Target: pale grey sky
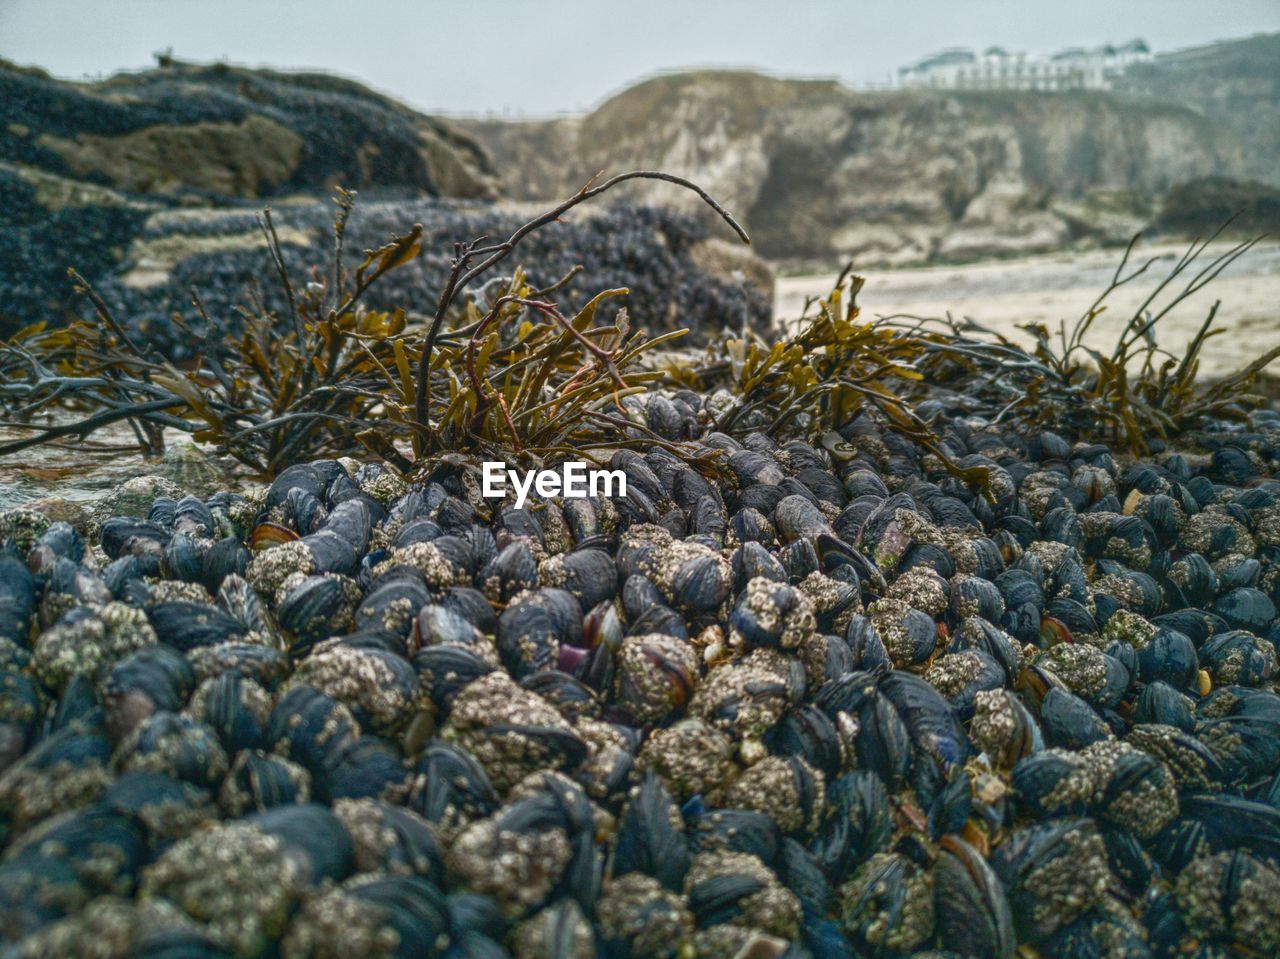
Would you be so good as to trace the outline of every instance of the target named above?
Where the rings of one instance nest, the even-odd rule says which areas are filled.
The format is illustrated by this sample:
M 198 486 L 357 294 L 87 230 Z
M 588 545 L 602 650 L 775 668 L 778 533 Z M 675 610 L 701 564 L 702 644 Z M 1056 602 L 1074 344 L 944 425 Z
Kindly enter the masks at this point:
M 586 109 L 640 77 L 659 71 L 700 66 L 747 66 L 778 74 L 834 76 L 853 84 L 885 81 L 898 66 L 946 46 L 1001 46 L 1035 52 L 1142 37 L 1158 51 L 1280 28 L 1280 0 L 764 0 L 369 0 L 0 0 L 0 57 L 43 67 L 60 76 L 76 78 L 150 66 L 153 52 L 170 47 L 178 58 L 334 71 L 361 80 L 416 107 L 431 111 L 542 114 Z

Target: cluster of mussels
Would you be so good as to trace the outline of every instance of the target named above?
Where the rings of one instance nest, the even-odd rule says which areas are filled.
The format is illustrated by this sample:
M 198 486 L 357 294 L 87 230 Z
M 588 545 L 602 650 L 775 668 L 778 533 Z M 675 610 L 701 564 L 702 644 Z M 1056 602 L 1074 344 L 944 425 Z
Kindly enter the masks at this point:
M 1106 447 L 1011 435 L 971 418 L 946 424 L 941 444 L 965 466 L 987 466 L 990 488 L 975 494 L 913 444 L 860 418 L 824 446 L 704 431 L 693 446 L 721 452 L 728 482 L 713 482 L 664 449 L 615 452 L 627 495 L 513 505 L 481 498 L 475 471 L 455 464 L 408 485 L 379 466 L 327 460 L 289 468 L 261 492 L 196 498 L 151 477 L 134 478 L 105 504 L 90 535 L 31 511 L 0 512 L 0 933 L 13 957 L 443 957 L 755 959 L 856 956 L 1261 957 L 1280 951 L 1280 625 L 1280 487 L 1250 434 L 1221 433 L 1215 451 L 1120 464 Z M 659 396 L 628 411 L 664 432 L 696 432 L 696 399 Z

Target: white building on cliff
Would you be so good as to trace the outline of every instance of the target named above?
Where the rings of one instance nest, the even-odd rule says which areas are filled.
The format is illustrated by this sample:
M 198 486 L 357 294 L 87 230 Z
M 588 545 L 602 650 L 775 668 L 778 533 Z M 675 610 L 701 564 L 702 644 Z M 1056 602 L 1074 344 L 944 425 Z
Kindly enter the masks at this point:
M 981 54 L 962 48 L 946 49 L 898 71 L 899 86 L 914 88 L 989 90 L 1035 90 L 1052 91 L 1109 88 L 1112 79 L 1134 64 L 1148 61 L 1152 56 L 1144 41 L 1136 39 L 1119 47 L 1108 45 L 1093 49 L 1075 48 L 1063 50 L 1050 56 L 1030 56 L 1024 53 L 1010 53 L 994 45 Z

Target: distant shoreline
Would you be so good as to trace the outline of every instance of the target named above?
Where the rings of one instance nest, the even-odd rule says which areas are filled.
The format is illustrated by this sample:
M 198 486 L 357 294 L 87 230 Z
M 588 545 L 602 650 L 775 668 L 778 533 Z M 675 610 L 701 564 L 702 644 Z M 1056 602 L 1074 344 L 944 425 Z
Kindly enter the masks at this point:
M 1033 341 L 1019 326 L 1040 321 L 1056 332 L 1060 320 L 1074 321 L 1106 287 L 1119 263 L 1123 251 L 1110 249 L 1035 255 L 957 265 L 857 269 L 868 280 L 859 298 L 865 318 L 901 313 L 917 316 L 970 318 L 1023 344 Z M 1280 240 L 1266 240 L 1161 321 L 1157 331 L 1159 345 L 1175 353 L 1194 336 L 1214 301 L 1221 301 L 1214 327 L 1227 332 L 1207 342 L 1202 357 L 1202 375 L 1210 378 L 1227 374 L 1280 341 Z M 1145 299 L 1187 245 L 1163 242 L 1137 248 L 1132 261 L 1135 266 L 1154 256 L 1160 258 L 1145 275 L 1115 293 L 1111 309 L 1100 318 L 1087 342 L 1094 345 L 1113 345 L 1119 324 Z M 805 297 L 828 293 L 838 270 L 799 276 L 779 276 L 775 285 L 774 316 L 784 319 L 798 316 Z M 1213 245 L 1206 255 L 1224 252 L 1232 245 L 1227 240 Z M 1246 337 L 1247 347 L 1230 339 L 1237 331 Z

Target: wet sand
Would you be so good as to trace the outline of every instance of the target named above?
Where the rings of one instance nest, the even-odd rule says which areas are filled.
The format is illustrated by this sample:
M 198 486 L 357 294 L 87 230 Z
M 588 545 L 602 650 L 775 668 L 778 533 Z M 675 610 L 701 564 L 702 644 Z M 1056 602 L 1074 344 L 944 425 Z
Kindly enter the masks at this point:
M 862 273 L 868 280 L 859 298 L 864 317 L 904 314 L 932 317 L 970 318 L 1025 345 L 1034 340 L 1018 327 L 1028 323 L 1045 323 L 1055 334 L 1062 319 L 1069 325 L 1089 307 L 1111 280 L 1123 251 L 1107 250 L 1049 255 L 959 266 L 872 270 Z M 1179 354 L 1198 330 L 1214 301 L 1221 301 L 1214 327 L 1226 332 L 1210 339 L 1202 349 L 1201 372 L 1211 377 L 1229 373 L 1280 343 L 1280 240 L 1256 246 L 1160 321 L 1156 331 L 1159 346 Z M 1145 274 L 1112 294 L 1109 309 L 1096 320 L 1085 343 L 1110 351 L 1132 314 L 1177 262 L 1186 245 L 1161 244 L 1138 247 L 1131 261 L 1131 268 L 1157 256 Z M 779 278 L 775 293 L 775 316 L 785 318 L 798 316 L 806 296 L 828 293 L 836 274 Z M 1186 285 L 1186 279 L 1173 283 L 1153 305 L 1157 310 Z M 1232 244 L 1213 244 L 1201 259 L 1204 265 Z M 1271 368 L 1280 372 L 1280 360 Z

